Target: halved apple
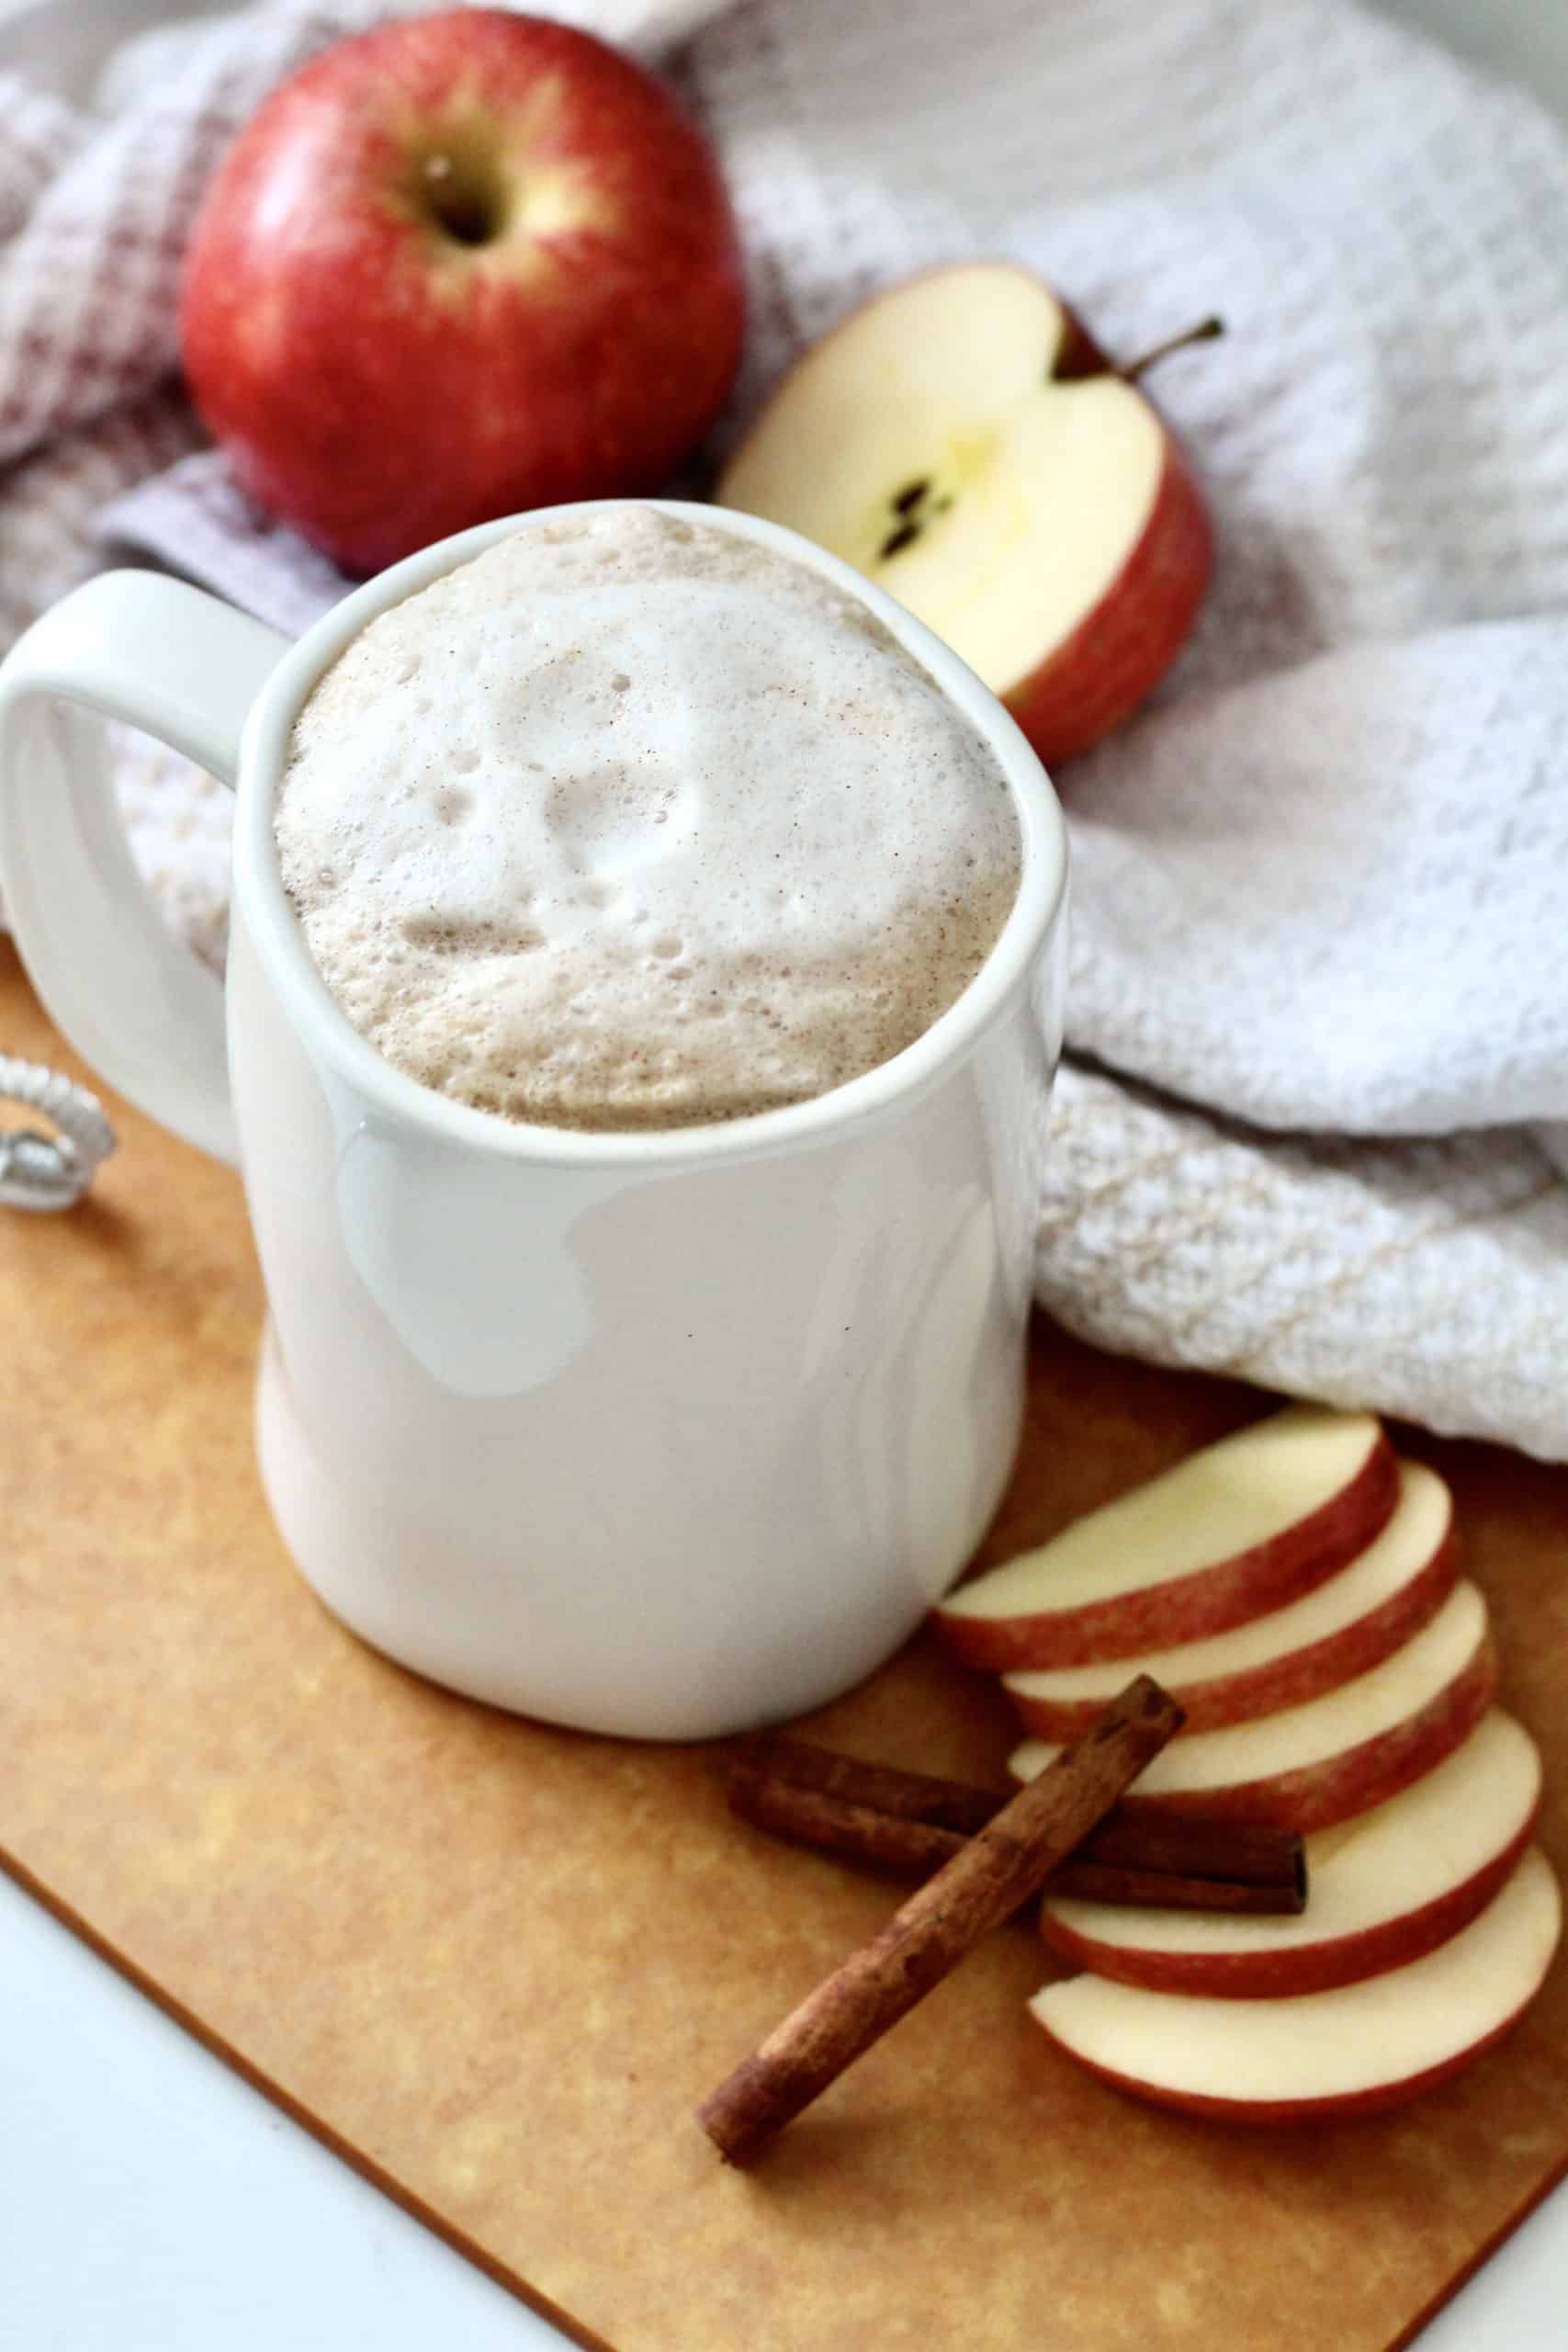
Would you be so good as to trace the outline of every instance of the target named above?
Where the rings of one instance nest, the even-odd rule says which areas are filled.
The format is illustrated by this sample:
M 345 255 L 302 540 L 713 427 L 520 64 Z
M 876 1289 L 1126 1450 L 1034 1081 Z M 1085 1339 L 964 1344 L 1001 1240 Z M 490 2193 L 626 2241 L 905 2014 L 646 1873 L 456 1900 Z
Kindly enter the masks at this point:
M 1045 282 L 1012 263 L 988 261 L 939 267 L 908 280 L 860 308 L 795 363 L 729 461 L 717 486 L 717 502 L 790 526 L 872 576 L 944 639 L 1005 701 L 1048 767 L 1088 747 L 1145 700 L 1174 660 L 1199 608 L 1212 565 L 1211 532 L 1199 490 L 1170 432 L 1141 390 L 1112 368 Z
M 1088 1730 L 1104 1705 L 1136 1670 L 1150 1674 L 1182 1706 L 1188 1733 L 1226 1725 L 1301 1704 L 1377 1666 L 1433 1615 L 1457 1580 L 1459 1554 L 1451 1496 L 1437 1474 L 1418 1464 L 1400 1467 L 1400 1497 L 1393 1516 L 1361 1553 L 1303 1598 L 1223 1634 L 1113 1663 L 1077 1668 L 1016 1670 L 1003 1677 L 1004 1685 L 1026 1729 L 1050 1741 L 1070 1743 Z
M 1540 1849 L 1530 1848 L 1489 1905 L 1457 1935 L 1404 1966 L 1333 1990 L 1248 2003 L 1162 1993 L 1085 1974 L 1044 1987 L 1030 2003 L 1032 2012 L 1054 2041 L 1100 2078 L 1125 2091 L 1178 2109 L 1239 2121 L 1277 2123 L 1386 2109 L 1438 2084 L 1489 2049 L 1508 2030 L 1540 1986 L 1560 1936 L 1561 1905 L 1556 1881 Z
M 1308 1908 L 1294 1917 L 1239 1917 L 1170 1910 L 1145 1910 L 1046 1894 L 1039 1918 L 1044 1939 L 1062 1959 L 1107 1977 L 1168 1993 L 1249 1999 L 1325 1991 L 1416 1960 L 1466 1926 L 1490 1901 L 1529 1842 L 1541 1792 L 1541 1761 L 1534 1742 L 1514 1719 L 1494 1709 L 1449 1757 L 1390 1801 L 1306 1839 Z
M 1390 1519 L 1399 1492 L 1398 1464 L 1376 1418 L 1297 1404 L 1188 1456 L 1170 1470 L 1075 1521 L 1052 1540 L 961 1587 L 938 1606 L 934 1622 L 950 1648 L 966 1664 L 1000 1669 L 1093 1665 L 1216 1634 L 1297 1599 L 1356 1556 Z
M 1434 1767 L 1466 1737 L 1495 1696 L 1498 1669 L 1482 1596 L 1472 1583 L 1461 1582 L 1428 1623 L 1383 1663 L 1325 1694 L 1294 1708 L 1216 1730 L 1176 1736 L 1120 1801 L 1124 1810 L 1161 1808 L 1266 1824 L 1303 1832 L 1323 1828 L 1386 1801 Z M 1055 1745 L 1030 1740 L 1010 1757 L 1009 1769 L 1021 1781 L 1032 1779 L 1062 1752 Z

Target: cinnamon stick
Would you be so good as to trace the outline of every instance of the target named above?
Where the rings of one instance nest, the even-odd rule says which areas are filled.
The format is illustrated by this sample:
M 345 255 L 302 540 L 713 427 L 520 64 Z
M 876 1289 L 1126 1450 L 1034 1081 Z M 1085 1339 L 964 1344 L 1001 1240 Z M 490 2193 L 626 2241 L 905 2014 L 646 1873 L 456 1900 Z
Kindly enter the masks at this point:
M 728 1799 L 736 1814 L 772 1832 L 899 1874 L 924 1877 L 949 1861 L 1009 1801 L 988 1791 L 840 1755 L 775 1734 L 754 1742 L 731 1770 Z M 1305 1907 L 1303 1844 L 1298 1835 L 1271 1827 L 1168 1814 L 1140 1818 L 1114 1807 L 1052 1875 L 1052 1891 L 1107 1902 L 1230 1913 L 1296 1914 Z
M 1271 1885 L 1131 1869 L 1124 1865 L 1104 1865 L 1074 1858 L 1051 1876 L 1050 1892 L 1128 1907 L 1183 1910 L 1233 1916 L 1295 1916 L 1305 1908 L 1304 1893 L 1299 1885 Z
M 755 1826 L 830 1853 L 910 1878 L 925 1878 L 949 1861 L 969 1843 L 968 1834 L 938 1825 L 880 1811 L 825 1792 L 769 1777 L 744 1764 L 731 1773 L 728 1799 L 733 1812 Z M 999 1800 L 986 1817 L 990 1818 L 1004 1800 Z
M 1181 1711 L 1150 1678 L 1141 1675 L 1104 1711 L 1089 1732 L 1017 1793 L 900 1907 L 884 1929 L 809 1995 L 701 2106 L 697 2120 L 728 2162 L 744 2164 L 925 1996 L 989 1929 L 1001 1922 L 1072 1851 L 1181 1724 Z
M 1117 1809 L 1100 1826 L 1085 1852 L 1077 1859 L 1134 1869 L 1145 1869 L 1262 1887 L 1281 1886 L 1296 1890 L 1301 1899 L 1291 1907 L 1303 1908 L 1306 1892 L 1303 1841 L 1298 1834 L 1266 1825 L 1204 1818 L 1174 1811 L 1144 1820 Z
M 736 1769 L 765 1781 L 815 1792 L 888 1816 L 943 1828 L 968 1837 L 983 1829 L 1008 1801 L 1009 1797 L 948 1780 L 846 1756 L 781 1734 L 766 1734 L 752 1741 Z

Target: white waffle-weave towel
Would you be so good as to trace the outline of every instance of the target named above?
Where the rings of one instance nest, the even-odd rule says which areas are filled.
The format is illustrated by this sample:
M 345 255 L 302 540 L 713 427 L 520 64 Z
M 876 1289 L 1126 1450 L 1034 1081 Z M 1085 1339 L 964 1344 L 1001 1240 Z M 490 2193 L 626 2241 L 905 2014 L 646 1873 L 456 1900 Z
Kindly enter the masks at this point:
M 1210 486 L 1222 558 L 1196 639 L 1150 712 L 1061 777 L 1077 857 L 1070 1059 L 1055 1100 L 1039 1295 L 1068 1324 L 1104 1343 L 1568 1455 L 1568 931 L 1557 905 L 1568 877 L 1568 138 L 1531 103 L 1345 0 L 585 0 L 556 10 L 660 57 L 721 145 L 749 243 L 755 311 L 731 434 L 789 356 L 868 290 L 932 258 L 1002 249 L 1039 266 L 1112 349 L 1134 350 L 1217 308 L 1230 336 L 1166 363 L 1156 390 Z M 245 508 L 172 389 L 174 288 L 183 232 L 216 155 L 274 78 L 370 9 L 282 0 L 212 28 L 180 28 L 115 60 L 94 116 L 14 85 L 0 88 L 0 628 L 9 632 L 97 560 L 91 526 L 155 554 L 288 628 L 303 627 L 342 585 L 319 558 Z M 137 755 L 124 782 L 141 852 L 183 922 L 210 947 L 221 927 L 223 802 L 176 763 Z

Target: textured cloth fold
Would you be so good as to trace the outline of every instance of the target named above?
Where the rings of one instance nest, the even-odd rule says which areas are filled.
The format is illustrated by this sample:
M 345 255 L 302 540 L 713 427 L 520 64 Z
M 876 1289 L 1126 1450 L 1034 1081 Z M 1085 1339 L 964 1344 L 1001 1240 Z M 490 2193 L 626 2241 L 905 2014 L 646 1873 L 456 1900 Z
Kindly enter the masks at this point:
M 1040 267 L 1113 351 L 1134 351 L 1217 309 L 1228 338 L 1171 357 L 1150 381 L 1209 489 L 1221 555 L 1213 594 L 1187 653 L 1146 713 L 1060 777 L 1077 865 L 1069 1060 L 1053 1107 L 1039 1295 L 1066 1323 L 1103 1343 L 1568 1455 L 1568 1390 L 1552 1375 L 1568 1301 L 1568 933 L 1556 908 L 1568 879 L 1568 136 L 1530 102 L 1347 0 L 979 0 L 961 12 L 943 0 L 586 0 L 555 11 L 658 55 L 718 142 L 747 238 L 754 310 L 743 377 L 711 460 L 791 356 L 870 289 L 933 259 L 1002 250 Z M 279 1 L 116 62 L 99 115 L 14 85 L 0 88 L 0 629 L 9 634 L 113 546 L 149 552 L 293 631 L 344 586 L 323 560 L 247 507 L 170 386 L 177 256 L 201 185 L 235 126 L 281 72 L 373 11 L 355 0 Z M 183 763 L 142 749 L 127 758 L 123 788 L 140 853 L 188 930 L 213 949 L 225 890 L 218 813 Z

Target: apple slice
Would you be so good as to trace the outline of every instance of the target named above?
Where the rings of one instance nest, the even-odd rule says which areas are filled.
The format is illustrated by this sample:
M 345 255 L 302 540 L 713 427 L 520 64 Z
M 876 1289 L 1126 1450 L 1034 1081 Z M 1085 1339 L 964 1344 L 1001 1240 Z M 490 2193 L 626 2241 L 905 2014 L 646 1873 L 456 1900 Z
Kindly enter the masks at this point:
M 1494 1709 L 1448 1758 L 1390 1801 L 1306 1840 L 1309 1906 L 1297 1917 L 1230 1917 L 1185 1911 L 1141 1910 L 1047 1894 L 1041 1909 L 1041 1932 L 1058 1957 L 1104 1976 L 1167 1993 L 1247 1999 L 1323 1992 L 1415 1961 L 1464 1928 L 1491 1900 L 1529 1842 L 1541 1794 L 1541 1762 L 1532 1739 L 1512 1718 Z
M 1177 1736 L 1121 1801 L 1125 1809 L 1164 1808 L 1266 1824 L 1303 1832 L 1324 1828 L 1388 1800 L 1434 1767 L 1467 1736 L 1495 1697 L 1498 1672 L 1482 1596 L 1473 1584 L 1461 1581 L 1426 1625 L 1382 1665 L 1302 1705 L 1221 1729 Z M 1032 1779 L 1061 1752 L 1057 1746 L 1031 1740 L 1014 1751 L 1008 1768 L 1021 1781 Z
M 1539 1990 L 1560 1936 L 1561 1903 L 1556 1881 L 1540 1849 L 1530 1847 L 1493 1901 L 1458 1935 L 1403 1967 L 1333 1990 L 1251 2003 L 1156 1992 L 1086 1974 L 1047 1986 L 1029 2003 L 1032 2015 L 1059 2046 L 1111 2086 L 1183 2111 L 1239 2121 L 1277 2123 L 1371 2111 L 1398 2104 L 1452 2075 L 1500 2040 Z
M 1404 1464 L 1400 1467 L 1400 1494 L 1393 1514 L 1364 1551 L 1303 1598 L 1215 1636 L 1114 1663 L 1009 1673 L 1003 1683 L 1025 1727 L 1044 1739 L 1065 1743 L 1077 1739 L 1134 1671 L 1150 1674 L 1183 1707 L 1188 1733 L 1230 1724 L 1293 1706 L 1325 1692 L 1382 1661 L 1434 1614 L 1457 1580 L 1459 1554 L 1451 1498 L 1441 1478 L 1421 1464 Z
M 1147 695 L 1175 658 L 1200 605 L 1212 565 L 1211 536 L 1201 499 L 1174 438 L 1145 394 L 1105 361 L 1048 285 L 1019 266 L 990 261 L 938 267 L 900 284 L 856 311 L 794 366 L 729 461 L 717 486 L 717 502 L 791 526 L 870 575 L 942 637 L 1006 703 L 1046 764 L 1066 760 L 1103 735 Z
M 1375 1417 L 1296 1404 L 1188 1456 L 1172 1469 L 1081 1518 L 1048 1542 L 952 1592 L 934 1612 L 938 1630 L 964 1662 L 1000 1670 L 1097 1664 L 1216 1634 L 1299 1598 L 1359 1554 L 1392 1515 L 1399 1489 L 1398 1463 Z

